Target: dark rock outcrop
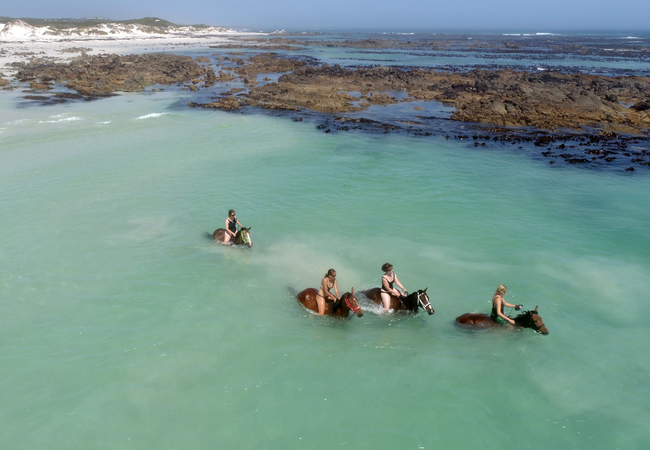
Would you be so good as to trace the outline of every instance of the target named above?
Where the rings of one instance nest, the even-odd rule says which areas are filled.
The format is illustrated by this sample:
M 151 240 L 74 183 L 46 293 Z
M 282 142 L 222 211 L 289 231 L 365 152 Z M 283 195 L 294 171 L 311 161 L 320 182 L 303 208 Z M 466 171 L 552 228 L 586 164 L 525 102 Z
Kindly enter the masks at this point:
M 208 59 L 165 54 L 81 56 L 67 64 L 35 59 L 20 68 L 17 80 L 30 83 L 34 90 L 45 90 L 59 82 L 80 94 L 89 97 L 105 96 L 117 91 L 137 91 L 154 84 L 183 84 L 186 89 L 195 90 L 234 80 L 237 73 L 249 92 L 235 97 L 227 95 L 205 107 L 233 110 L 246 106 L 297 111 L 304 108 L 323 113 L 339 113 L 359 111 L 373 105 L 387 105 L 400 102 L 436 100 L 456 107 L 451 119 L 460 121 L 516 127 L 531 127 L 550 130 L 589 127 L 620 133 L 641 133 L 650 130 L 650 78 L 634 76 L 607 77 L 596 75 L 517 71 L 508 69 L 462 72 L 436 71 L 429 69 L 374 66 L 370 67 L 346 68 L 337 65 L 317 64 L 308 58 L 282 58 L 273 53 L 252 56 L 245 60 L 230 55 L 225 66 L 216 75 L 213 67 L 196 63 Z M 282 73 L 277 82 L 258 81 L 257 74 Z
M 66 83 L 65 86 L 85 96 L 102 96 L 119 91 L 139 91 L 150 85 L 158 84 L 169 85 L 197 79 L 205 75 L 206 70 L 189 57 L 185 56 L 152 53 L 140 55 L 112 55 L 84 56 L 74 59 L 69 63 L 50 63 L 41 61 L 37 59 L 23 66 L 17 74 L 18 81 L 42 84 L 47 83 Z

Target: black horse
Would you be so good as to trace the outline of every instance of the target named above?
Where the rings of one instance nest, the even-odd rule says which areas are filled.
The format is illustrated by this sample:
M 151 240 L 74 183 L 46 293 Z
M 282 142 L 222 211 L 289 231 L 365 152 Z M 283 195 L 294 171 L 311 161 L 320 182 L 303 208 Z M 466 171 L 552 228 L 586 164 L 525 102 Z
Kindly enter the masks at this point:
M 429 300 L 429 296 L 426 294 L 427 289 L 415 291 L 405 297 L 396 297 L 391 294 L 391 300 L 390 309 L 397 311 L 403 310 L 417 313 L 419 307 L 423 308 L 430 315 L 434 314 L 434 310 Z M 381 297 L 381 288 L 373 288 L 362 292 L 368 299 L 379 305 L 383 304 Z

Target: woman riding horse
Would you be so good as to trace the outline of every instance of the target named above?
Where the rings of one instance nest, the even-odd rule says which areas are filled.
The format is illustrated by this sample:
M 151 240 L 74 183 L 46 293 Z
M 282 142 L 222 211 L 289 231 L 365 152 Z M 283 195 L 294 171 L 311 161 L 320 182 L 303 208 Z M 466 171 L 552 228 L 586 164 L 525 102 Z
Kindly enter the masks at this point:
M 408 295 L 407 291 L 401 283 L 393 270 L 393 265 L 389 263 L 382 264 L 382 270 L 384 274 L 381 279 L 381 288 L 380 293 L 384 310 L 385 313 L 395 308 L 391 308 L 391 298 L 395 297 L 399 299 Z M 401 290 L 400 291 L 393 287 L 395 283 Z
M 336 301 L 329 300 L 325 302 L 325 308 L 323 314 L 331 315 L 337 317 L 347 318 L 351 311 L 359 317 L 363 317 L 363 312 L 354 294 L 354 288 L 352 288 L 350 293 L 345 293 Z M 318 302 L 317 303 L 318 290 L 314 288 L 307 288 L 296 295 L 297 300 L 306 308 L 316 313 L 319 313 Z
M 237 219 L 235 211 L 231 209 L 228 216 L 225 221 L 225 229 L 226 233 L 224 235 L 224 243 L 228 243 L 235 238 L 237 231 L 237 225 L 239 225 L 240 229 L 243 228 Z
M 466 313 L 456 318 L 455 322 L 464 328 L 476 330 L 485 329 L 491 329 L 499 325 L 506 326 L 494 320 L 489 314 L 471 313 Z M 549 332 L 538 312 L 537 305 L 533 311 L 526 311 L 520 314 L 513 319 L 514 324 L 522 328 L 529 328 L 543 335 L 548 335 Z M 513 329 L 513 326 L 507 326 L 507 328 Z
M 212 235 L 212 239 L 221 243 L 225 245 L 233 245 L 237 246 L 246 245 L 251 248 L 253 244 L 250 232 L 251 227 L 243 227 L 237 231 L 233 239 L 228 242 L 224 242 L 224 237 L 226 233 L 226 230 L 222 228 L 216 229 Z
M 418 312 L 420 307 L 426 311 L 430 315 L 434 314 L 434 310 L 430 302 L 429 297 L 426 292 L 428 288 L 424 290 L 419 290 L 411 293 L 404 297 L 390 296 L 390 309 L 394 311 L 410 311 L 416 313 Z M 383 305 L 381 288 L 373 288 L 362 292 L 360 292 L 370 300 L 379 305 Z

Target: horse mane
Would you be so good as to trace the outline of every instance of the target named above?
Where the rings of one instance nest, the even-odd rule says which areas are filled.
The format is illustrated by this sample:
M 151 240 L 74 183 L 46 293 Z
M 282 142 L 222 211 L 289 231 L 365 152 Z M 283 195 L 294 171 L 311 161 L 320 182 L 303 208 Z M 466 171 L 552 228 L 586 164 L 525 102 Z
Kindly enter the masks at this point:
M 332 309 L 331 313 L 334 314 L 341 308 L 344 302 L 344 299 L 349 298 L 347 297 L 352 294 L 347 293 L 344 293 L 339 299 L 333 303 Z
M 418 304 L 417 299 L 420 291 L 418 290 L 419 291 L 414 291 L 408 294 L 404 299 L 406 301 L 408 298 L 408 303 L 406 304 L 405 305 L 403 301 L 402 304 L 405 308 L 408 304 L 408 309 L 410 310 L 417 311 L 418 309 Z
M 524 311 L 522 312 L 513 319 L 518 325 L 528 325 L 532 322 L 531 317 L 536 314 L 538 314 L 537 311 L 531 310 L 527 310 L 529 311 Z

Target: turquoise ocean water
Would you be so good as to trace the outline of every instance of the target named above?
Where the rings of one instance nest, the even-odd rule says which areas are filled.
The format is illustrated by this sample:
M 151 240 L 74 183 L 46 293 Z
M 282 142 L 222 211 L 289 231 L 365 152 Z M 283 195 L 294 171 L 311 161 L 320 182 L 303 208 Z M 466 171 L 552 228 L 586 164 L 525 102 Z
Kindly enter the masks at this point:
M 641 170 L 631 174 L 550 165 L 508 148 L 479 150 L 457 141 L 357 132 L 326 134 L 311 125 L 268 115 L 234 114 L 185 108 L 190 94 L 171 90 L 158 93 L 126 94 L 93 102 L 22 108 L 21 92 L 1 92 L 0 113 L 0 441 L 6 449 L 371 448 L 429 449 L 438 448 L 641 448 L 649 446 L 648 329 L 650 278 L 650 176 Z M 315 316 L 298 305 L 286 288 L 316 287 L 328 268 L 336 268 L 341 292 L 379 286 L 382 263 L 389 261 L 408 290 L 428 288 L 436 315 L 384 315 L 360 296 L 366 315 L 341 321 Z M 469 333 L 454 326 L 454 317 L 469 311 L 489 312 L 491 295 L 498 284 L 508 285 L 507 301 L 538 309 L 551 333 L 545 337 L 529 331 Z M 252 232 L 254 248 L 221 248 L 203 236 L 222 225 L 230 208 Z

